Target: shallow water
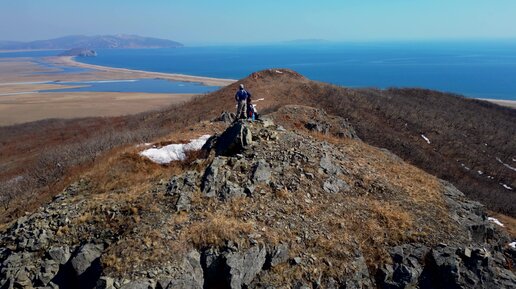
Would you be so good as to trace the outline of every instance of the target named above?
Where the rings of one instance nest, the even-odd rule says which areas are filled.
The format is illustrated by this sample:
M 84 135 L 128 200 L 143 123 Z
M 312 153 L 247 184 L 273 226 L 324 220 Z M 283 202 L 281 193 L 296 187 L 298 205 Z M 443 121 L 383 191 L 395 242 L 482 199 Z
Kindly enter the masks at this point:
M 43 90 L 38 92 L 131 92 L 154 93 L 194 93 L 198 94 L 211 92 L 216 90 L 220 87 L 212 86 L 205 86 L 199 83 L 188 82 L 172 81 L 161 79 L 136 79 L 132 80 L 114 80 L 96 81 L 74 82 L 50 82 L 53 84 L 60 84 L 74 86 L 82 86 L 84 87 L 72 88 L 67 88 L 56 90 Z

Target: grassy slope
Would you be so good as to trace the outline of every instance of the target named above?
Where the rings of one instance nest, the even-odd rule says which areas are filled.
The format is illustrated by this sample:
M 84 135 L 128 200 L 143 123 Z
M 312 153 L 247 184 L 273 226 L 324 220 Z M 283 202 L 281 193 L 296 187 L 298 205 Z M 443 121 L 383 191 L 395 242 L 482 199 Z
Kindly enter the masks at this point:
M 296 73 L 285 70 L 281 74 L 271 70 L 253 74 L 242 81 L 255 97 L 266 99 L 257 103 L 260 111 L 272 111 L 285 104 L 301 104 L 323 108 L 329 112 L 349 119 L 362 139 L 373 145 L 387 148 L 408 161 L 435 175 L 451 181 L 470 196 L 487 204 L 492 210 L 516 216 L 516 195 L 500 186 L 500 182 L 516 187 L 516 173 L 500 165 L 494 158 L 498 157 L 509 162 L 515 157 L 516 139 L 516 111 L 489 103 L 426 90 L 406 89 L 393 89 L 385 91 L 348 89 L 311 81 Z M 173 106 L 157 112 L 151 112 L 120 118 L 102 118 L 83 120 L 69 120 L 43 121 L 11 127 L 0 128 L 0 146 L 1 166 L 0 185 L 5 211 L 0 216 L 2 223 L 15 217 L 47 200 L 67 183 L 66 176 L 77 172 L 76 168 L 91 164 L 100 153 L 122 145 L 140 142 L 168 134 L 203 120 L 214 118 L 224 111 L 234 111 L 233 95 L 238 84 L 234 84 L 208 95 L 202 96 L 184 105 Z M 15 175 L 23 175 L 25 180 L 14 185 L 8 182 Z M 51 176 L 42 177 L 34 171 L 53 171 Z M 428 145 L 419 134 L 424 134 L 431 139 L 432 144 Z M 470 172 L 461 167 L 461 162 L 470 167 Z M 487 179 L 486 174 L 493 176 L 494 180 Z M 485 175 L 478 175 L 477 170 L 481 170 Z

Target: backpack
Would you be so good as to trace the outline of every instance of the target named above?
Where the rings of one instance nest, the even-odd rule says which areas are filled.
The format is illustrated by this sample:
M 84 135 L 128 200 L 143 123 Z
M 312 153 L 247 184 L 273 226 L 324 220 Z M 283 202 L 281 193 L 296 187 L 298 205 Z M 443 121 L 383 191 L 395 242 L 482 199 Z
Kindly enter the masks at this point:
M 238 93 L 238 98 L 239 100 L 243 100 L 247 99 L 248 95 L 247 91 L 243 89 L 241 90 L 239 90 Z

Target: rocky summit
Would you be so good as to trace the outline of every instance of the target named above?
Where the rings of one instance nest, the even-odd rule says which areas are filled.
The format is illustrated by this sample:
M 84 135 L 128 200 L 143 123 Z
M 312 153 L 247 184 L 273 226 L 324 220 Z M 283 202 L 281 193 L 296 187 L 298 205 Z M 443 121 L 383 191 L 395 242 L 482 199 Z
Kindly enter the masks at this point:
M 186 160 L 166 165 L 155 164 L 139 155 L 140 148 L 128 148 L 102 160 L 44 207 L 17 220 L 0 233 L 0 288 L 324 288 L 516 288 L 514 269 L 516 251 L 508 245 L 509 239 L 500 228 L 488 221 L 485 209 L 480 203 L 469 200 L 451 184 L 438 179 L 403 161 L 390 151 L 368 145 L 360 140 L 351 124 L 344 119 L 314 108 L 301 106 L 286 106 L 256 121 L 232 121 L 232 114 L 224 113 L 216 121 L 199 123 L 187 131 L 193 136 L 214 132 L 201 151 L 189 153 Z

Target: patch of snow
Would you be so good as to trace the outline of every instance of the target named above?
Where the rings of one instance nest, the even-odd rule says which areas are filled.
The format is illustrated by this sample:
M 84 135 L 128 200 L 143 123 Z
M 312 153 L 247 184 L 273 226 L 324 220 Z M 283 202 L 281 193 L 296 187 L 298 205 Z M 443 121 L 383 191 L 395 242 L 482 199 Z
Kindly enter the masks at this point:
M 280 70 L 275 70 L 276 73 L 281 74 L 284 72 L 278 71 Z
M 489 221 L 499 226 L 504 227 L 504 224 L 502 223 L 497 219 L 492 217 L 488 217 L 488 221 Z
M 505 164 L 501 159 L 497 157 L 496 160 L 503 165 L 508 168 L 514 171 L 516 171 L 516 168 L 513 167 L 508 164 Z
M 263 99 L 265 98 L 261 98 L 256 100 L 253 102 L 261 101 L 265 100 Z
M 466 165 L 462 163 L 461 166 L 462 167 L 467 170 L 468 170 L 469 172 L 470 168 L 466 166 Z
M 502 185 L 505 189 L 510 190 L 511 190 L 512 192 L 513 188 L 503 183 L 500 183 L 500 185 Z
M 483 173 L 483 172 L 479 170 L 479 171 L 476 172 L 480 175 L 484 174 Z
M 515 162 L 516 162 L 516 159 L 512 158 L 512 161 Z
M 487 176 L 487 178 L 493 180 L 494 178 L 495 177 L 489 176 Z
M 159 164 L 166 164 L 172 162 L 172 161 L 183 160 L 186 158 L 186 151 L 192 151 L 201 149 L 202 147 L 211 136 L 209 135 L 204 135 L 196 139 L 191 140 L 191 142 L 187 144 L 173 144 L 165 146 L 161 148 L 151 148 L 143 151 L 139 154 L 148 158 L 152 161 Z
M 421 136 L 428 144 L 431 144 L 430 140 L 424 135 L 422 133 Z
M 509 246 L 513 248 L 514 249 L 516 249 L 516 241 L 514 242 L 509 243 Z
M 137 147 L 146 147 L 152 145 L 152 143 L 143 143 L 145 144 L 139 144 L 135 146 Z

